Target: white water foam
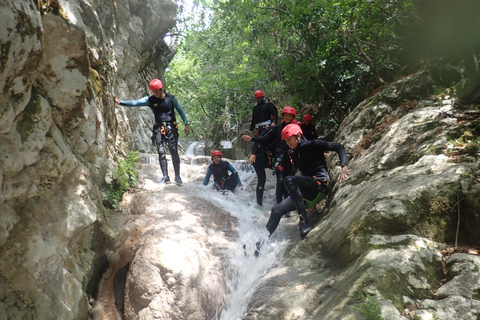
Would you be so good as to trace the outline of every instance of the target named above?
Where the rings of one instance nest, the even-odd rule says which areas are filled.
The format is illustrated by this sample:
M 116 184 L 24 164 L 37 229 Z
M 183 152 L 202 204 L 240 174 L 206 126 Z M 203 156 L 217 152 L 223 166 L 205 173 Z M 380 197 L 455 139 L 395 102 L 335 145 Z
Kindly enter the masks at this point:
M 229 320 L 240 319 L 247 310 L 257 283 L 266 273 L 280 262 L 287 247 L 295 238 L 291 232 L 297 229 L 290 224 L 286 229 L 281 226 L 287 221 L 291 224 L 296 222 L 295 218 L 289 219 L 283 219 L 278 229 L 270 239 L 265 227 L 271 211 L 266 209 L 270 209 L 274 203 L 274 190 L 266 190 L 264 198 L 263 209 L 259 210 L 256 206 L 255 195 L 256 175 L 252 167 L 242 161 L 235 162 L 230 161 L 237 169 L 244 188 L 237 187 L 235 193 L 228 192 L 224 194 L 213 189 L 210 183 L 207 187 L 194 183 L 184 187 L 199 189 L 203 187 L 202 192 L 197 192 L 196 195 L 223 209 L 238 219 L 237 231 L 239 236 L 236 242 L 231 244 L 231 249 L 226 259 L 225 270 L 227 285 L 230 291 L 224 300 L 224 306 L 212 320 Z M 267 170 L 267 177 L 270 181 L 270 186 L 274 184 L 275 176 L 271 176 L 271 170 Z M 262 245 L 259 256 L 255 256 L 256 245 L 260 241 Z M 183 166 L 181 170 L 189 170 Z

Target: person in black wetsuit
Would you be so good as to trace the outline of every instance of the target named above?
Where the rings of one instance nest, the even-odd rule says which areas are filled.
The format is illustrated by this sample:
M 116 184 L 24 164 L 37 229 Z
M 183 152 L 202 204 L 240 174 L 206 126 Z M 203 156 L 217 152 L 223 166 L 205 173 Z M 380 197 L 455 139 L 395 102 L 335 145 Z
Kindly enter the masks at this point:
M 302 130 L 304 137 L 308 140 L 313 140 L 318 138 L 318 134 L 316 130 L 315 126 L 312 122 L 312 115 L 308 114 L 306 114 L 303 118 L 303 123 L 299 124 Z
M 282 111 L 282 124 L 274 126 L 269 128 L 256 137 L 251 137 L 247 135 L 242 136 L 243 141 L 254 141 L 252 148 L 252 154 L 249 161 L 254 167 L 256 171 L 258 180 L 256 196 L 258 205 L 262 205 L 263 194 L 266 178 L 265 168 L 272 168 L 277 179 L 276 188 L 276 203 L 280 203 L 284 199 L 289 197 L 283 182 L 285 176 L 294 174 L 293 167 L 288 163 L 281 165 L 282 160 L 286 155 L 288 147 L 281 137 L 281 133 L 284 127 L 291 123 L 295 123 L 296 111 L 293 107 L 285 107 Z
M 277 109 L 274 104 L 268 101 L 264 100 L 264 92 L 260 90 L 257 90 L 254 95 L 257 103 L 253 108 L 252 113 L 252 117 L 249 134 L 251 136 L 257 136 L 270 127 L 276 125 L 278 118 L 278 113 Z
M 154 95 L 144 97 L 138 100 L 119 100 L 115 97 L 115 102 L 120 105 L 130 107 L 134 107 L 149 106 L 154 114 L 155 120 L 152 139 L 156 142 L 157 150 L 159 157 L 159 161 L 163 177 L 160 183 L 169 183 L 170 179 L 168 175 L 168 169 L 166 157 L 166 145 L 168 145 L 172 158 L 173 165 L 175 173 L 175 183 L 182 184 L 180 173 L 180 158 L 178 152 L 178 128 L 175 115 L 175 110 L 179 113 L 185 125 L 185 135 L 188 136 L 190 129 L 187 118 L 183 110 L 177 100 L 173 95 L 163 92 L 163 83 L 158 79 L 154 79 L 149 82 L 149 87 Z
M 213 163 L 208 167 L 206 175 L 204 180 L 203 185 L 207 186 L 209 182 L 211 176 L 213 173 L 214 181 L 214 187 L 218 190 L 231 190 L 233 193 L 237 185 L 242 187 L 242 184 L 237 172 L 229 162 L 222 160 L 222 154 L 220 150 L 215 150 L 211 152 L 211 156 Z M 232 174 L 230 176 L 228 173 L 229 170 Z
M 285 186 L 290 196 L 278 204 L 272 209 L 270 217 L 267 223 L 266 228 L 271 235 L 277 228 L 282 216 L 293 210 L 297 209 L 300 220 L 299 225 L 300 237 L 303 238 L 311 231 L 311 227 L 308 221 L 306 212 L 305 201 L 315 201 L 327 195 L 329 191 L 330 177 L 328 172 L 324 155 L 324 151 L 336 151 L 340 157 L 342 169 L 337 181 L 345 180 L 349 174 L 347 155 L 343 144 L 318 140 L 307 140 L 303 137 L 301 129 L 297 124 L 288 124 L 282 131 L 282 138 L 291 149 L 283 160 L 284 163 L 290 162 L 301 172 L 303 176 L 286 176 L 284 180 Z

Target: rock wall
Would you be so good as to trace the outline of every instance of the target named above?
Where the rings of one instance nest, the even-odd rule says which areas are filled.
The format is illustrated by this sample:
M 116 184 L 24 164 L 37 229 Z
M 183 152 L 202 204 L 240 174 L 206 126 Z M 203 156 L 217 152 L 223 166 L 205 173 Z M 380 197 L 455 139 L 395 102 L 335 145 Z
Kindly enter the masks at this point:
M 451 99 L 430 95 L 434 80 L 425 72 L 420 72 L 388 85 L 356 107 L 341 125 L 335 140 L 345 145 L 350 160 L 349 165 L 351 174 L 347 180 L 336 184 L 327 201 L 309 216 L 314 227 L 305 240 L 294 247 L 283 264 L 271 271 L 260 283 L 250 305 L 246 319 L 478 319 L 480 312 L 479 287 L 480 265 L 478 229 L 480 225 L 479 144 L 475 137 L 480 134 L 479 110 L 472 106 L 464 106 Z M 340 172 L 338 156 L 332 154 L 328 159 L 332 178 Z M 271 297 L 275 297 L 275 304 L 271 304 Z
M 101 191 L 119 155 L 125 155 L 128 150 L 150 151 L 148 132 L 143 131 L 146 122 L 151 123 L 150 113 L 139 110 L 130 111 L 115 107 L 114 96 L 137 98 L 138 92 L 146 92 L 147 80 L 154 76 L 162 78 L 164 70 L 172 55 L 162 39 L 175 22 L 176 2 L 167 0 L 125 0 L 101 2 L 81 1 L 26 1 L 5 1 L 0 4 L 0 84 L 3 89 L 0 98 L 0 313 L 0 319 L 86 319 L 89 309 L 86 291 L 97 264 L 98 256 L 94 250 L 94 236 L 99 225 L 105 225 Z

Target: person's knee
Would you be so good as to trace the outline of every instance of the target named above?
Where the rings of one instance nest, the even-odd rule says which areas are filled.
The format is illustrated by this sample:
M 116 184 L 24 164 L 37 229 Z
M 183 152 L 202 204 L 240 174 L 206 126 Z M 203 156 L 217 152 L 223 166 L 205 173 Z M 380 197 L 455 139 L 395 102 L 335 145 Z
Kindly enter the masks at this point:
M 280 206 L 276 205 L 272 208 L 271 212 L 271 216 L 277 218 L 277 219 L 281 218 L 281 217 L 283 213 Z
M 295 177 L 291 176 L 288 176 L 283 179 L 283 183 L 286 188 L 288 188 L 288 187 L 293 185 L 293 178 Z

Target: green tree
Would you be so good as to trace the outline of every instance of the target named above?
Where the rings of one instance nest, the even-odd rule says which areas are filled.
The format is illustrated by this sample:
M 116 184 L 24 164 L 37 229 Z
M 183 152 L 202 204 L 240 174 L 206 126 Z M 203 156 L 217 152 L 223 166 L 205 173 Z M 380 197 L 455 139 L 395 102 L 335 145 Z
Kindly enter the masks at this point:
M 379 87 L 402 75 L 417 71 L 422 65 L 416 62 L 427 57 L 426 50 L 412 56 L 416 59 L 405 59 L 413 50 L 407 45 L 418 31 L 419 22 L 426 17 L 425 9 L 413 0 L 224 0 L 219 1 L 203 1 L 194 15 L 209 18 L 188 28 L 177 55 L 167 73 L 167 82 L 181 90 L 182 98 L 192 111 L 199 126 L 195 137 L 215 140 L 221 137 L 230 139 L 243 131 L 248 122 L 254 101 L 252 95 L 255 90 L 262 89 L 275 103 L 279 109 L 289 105 L 295 107 L 300 115 L 308 112 L 313 114 L 317 124 L 321 119 L 325 125 L 335 128 L 354 107 Z M 475 93 L 479 81 L 474 44 L 480 33 L 476 22 L 471 24 L 474 31 L 468 32 L 460 27 L 459 32 L 466 35 L 470 42 L 469 50 L 463 50 L 450 56 L 463 61 L 463 65 L 469 65 L 469 94 Z M 468 0 L 464 10 L 471 12 L 468 18 L 474 20 L 480 10 Z M 431 9 L 432 20 L 436 22 L 441 15 Z M 456 38 L 454 34 L 445 38 L 447 46 L 451 37 Z

